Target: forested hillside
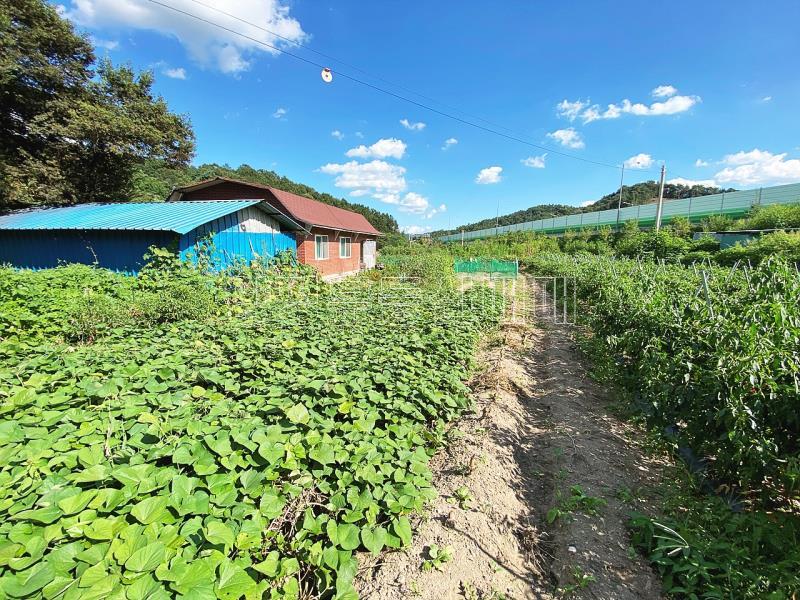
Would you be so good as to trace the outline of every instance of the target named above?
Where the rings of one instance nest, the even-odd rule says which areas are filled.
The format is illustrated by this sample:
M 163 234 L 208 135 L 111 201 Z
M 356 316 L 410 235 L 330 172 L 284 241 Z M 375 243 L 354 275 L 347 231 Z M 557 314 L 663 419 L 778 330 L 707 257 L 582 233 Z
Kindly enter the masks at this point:
M 579 207 L 561 204 L 547 204 L 534 206 L 499 217 L 499 225 L 501 226 L 560 216 L 611 209 L 616 209 L 619 201 L 619 188 L 613 192 L 605 195 L 592 204 L 586 207 Z M 622 188 L 622 206 L 645 204 L 655 201 L 658 195 L 658 181 L 646 181 Z M 665 184 L 664 193 L 665 199 L 678 199 L 708 195 L 735 190 L 731 188 L 725 189 L 698 185 L 690 186 L 675 184 Z M 431 235 L 444 235 L 461 231 L 474 231 L 494 227 L 496 223 L 496 218 L 490 218 L 449 230 L 432 231 Z
M 365 205 L 346 201 L 326 193 L 322 193 L 307 185 L 295 182 L 270 170 L 257 169 L 245 164 L 235 168 L 228 165 L 204 164 L 197 166 L 171 166 L 163 161 L 149 160 L 138 166 L 133 175 L 130 199 L 136 201 L 164 201 L 173 188 L 213 177 L 226 177 L 273 187 L 304 196 L 335 206 L 360 213 L 381 232 L 389 233 L 398 231 L 398 225 L 394 217 Z

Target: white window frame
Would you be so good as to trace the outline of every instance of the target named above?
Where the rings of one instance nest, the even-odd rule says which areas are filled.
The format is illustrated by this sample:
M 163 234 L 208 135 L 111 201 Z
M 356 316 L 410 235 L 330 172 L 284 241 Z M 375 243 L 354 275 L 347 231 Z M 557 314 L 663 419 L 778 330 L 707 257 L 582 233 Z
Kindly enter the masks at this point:
M 348 236 L 339 238 L 339 258 L 352 258 L 352 238 Z M 344 255 L 342 252 L 342 247 L 343 242 L 345 244 L 346 252 Z
M 327 235 L 315 234 L 315 260 L 327 260 L 329 257 L 329 236 Z M 320 246 L 323 250 L 323 256 L 320 256 Z

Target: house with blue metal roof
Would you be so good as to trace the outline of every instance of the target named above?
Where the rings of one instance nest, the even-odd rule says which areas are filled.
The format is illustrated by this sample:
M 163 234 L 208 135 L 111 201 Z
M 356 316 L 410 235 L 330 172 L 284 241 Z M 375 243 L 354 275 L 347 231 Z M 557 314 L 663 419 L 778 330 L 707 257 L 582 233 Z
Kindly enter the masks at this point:
M 304 227 L 286 214 L 260 199 L 240 200 L 163 202 L 159 203 L 106 203 L 26 210 L 0 215 L 0 263 L 22 268 L 42 269 L 69 263 L 90 264 L 119 271 L 135 273 L 144 265 L 143 257 L 151 246 L 172 248 L 185 260 L 196 260 L 201 243 L 211 251 L 211 264 L 219 270 L 240 262 L 273 256 L 285 250 L 296 251 L 296 233 L 304 231 Z

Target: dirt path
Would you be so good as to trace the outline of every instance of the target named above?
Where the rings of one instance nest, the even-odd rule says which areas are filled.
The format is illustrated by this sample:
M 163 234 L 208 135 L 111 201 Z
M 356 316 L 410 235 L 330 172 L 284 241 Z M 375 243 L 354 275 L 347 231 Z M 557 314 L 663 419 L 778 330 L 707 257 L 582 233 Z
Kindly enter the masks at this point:
M 607 599 L 660 598 L 660 582 L 643 560 L 630 551 L 625 523 L 632 508 L 644 509 L 645 498 L 659 470 L 635 445 L 636 431 L 611 416 L 605 406 L 609 400 L 586 373 L 580 356 L 574 349 L 569 328 L 538 326 L 508 326 L 482 356 L 487 370 L 472 383 L 476 396 L 475 413 L 462 419 L 452 433 L 456 440 L 433 461 L 439 497 L 428 514 L 417 521 L 414 545 L 406 551 L 383 555 L 362 571 L 358 584 L 363 600 L 414 598 L 437 600 L 464 599 L 543 599 L 569 596 Z M 448 560 L 432 564 L 432 546 L 451 554 Z

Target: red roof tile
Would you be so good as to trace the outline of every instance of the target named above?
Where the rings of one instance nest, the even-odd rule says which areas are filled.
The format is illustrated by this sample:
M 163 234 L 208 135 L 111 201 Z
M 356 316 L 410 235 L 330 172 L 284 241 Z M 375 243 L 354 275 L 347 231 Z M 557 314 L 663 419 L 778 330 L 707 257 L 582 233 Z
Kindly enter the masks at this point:
M 363 215 L 298 195 L 273 188 L 269 188 L 272 193 L 289 214 L 298 220 L 309 224 L 336 229 L 377 235 L 381 235 L 379 231 L 371 225 Z
M 302 196 L 267 186 L 228 178 L 218 177 L 174 189 L 170 199 L 177 199 L 185 193 L 208 188 L 225 183 L 233 183 L 269 192 L 271 196 L 268 200 L 296 220 L 310 225 L 339 230 L 376 235 L 382 235 L 363 215 Z

